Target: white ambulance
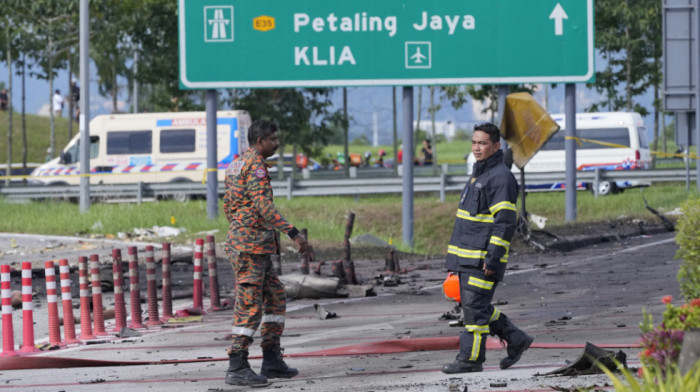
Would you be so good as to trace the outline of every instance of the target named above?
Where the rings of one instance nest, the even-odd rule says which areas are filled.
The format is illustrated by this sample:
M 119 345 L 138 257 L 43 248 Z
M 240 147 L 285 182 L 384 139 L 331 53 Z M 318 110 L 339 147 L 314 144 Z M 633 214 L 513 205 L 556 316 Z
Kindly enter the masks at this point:
M 650 169 L 652 160 L 646 136 L 646 130 L 643 119 L 637 112 L 598 112 L 594 113 L 576 113 L 577 144 L 576 149 L 576 163 L 578 171 L 590 171 L 598 168 L 604 170 L 627 170 Z M 560 130 L 551 137 L 525 166 L 525 172 L 565 172 L 565 114 L 552 114 L 551 118 L 560 126 Z M 649 182 L 639 181 L 600 181 L 598 194 L 603 195 L 620 192 L 626 188 L 642 186 L 648 186 Z M 564 183 L 558 182 L 551 184 L 526 185 L 528 190 L 564 190 Z M 467 171 L 469 175 L 475 160 L 472 153 L 468 156 Z M 581 182 L 576 184 L 579 189 L 591 189 L 592 184 Z M 519 174 L 519 169 L 514 164 L 512 170 Z
M 90 123 L 90 184 L 96 184 L 191 182 L 201 182 L 205 175 L 207 164 L 207 133 L 206 112 L 170 112 L 166 113 L 118 114 L 96 116 Z M 219 181 L 223 181 L 228 164 L 248 148 L 247 133 L 251 120 L 248 111 L 217 111 L 217 164 Z M 41 165 L 32 172 L 32 179 L 47 185 L 72 185 L 80 183 L 79 146 L 81 142 L 78 133 L 61 152 L 60 156 Z

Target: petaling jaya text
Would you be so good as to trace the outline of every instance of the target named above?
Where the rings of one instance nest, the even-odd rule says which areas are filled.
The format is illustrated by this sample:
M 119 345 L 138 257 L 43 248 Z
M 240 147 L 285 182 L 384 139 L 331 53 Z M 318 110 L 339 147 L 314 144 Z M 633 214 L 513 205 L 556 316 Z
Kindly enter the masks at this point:
M 397 33 L 397 16 L 382 17 L 376 16 L 368 16 L 366 11 L 349 16 L 338 17 L 333 12 L 324 17 L 317 17 L 311 18 L 307 13 L 294 13 L 294 32 L 300 32 L 302 28 L 310 26 L 313 31 L 320 32 L 327 30 L 331 32 L 376 32 L 386 31 L 391 38 Z M 431 15 L 424 10 L 416 23 L 412 23 L 412 27 L 418 31 L 427 30 L 446 30 L 449 35 L 453 35 L 459 26 L 466 30 L 475 30 L 475 18 L 471 15 Z

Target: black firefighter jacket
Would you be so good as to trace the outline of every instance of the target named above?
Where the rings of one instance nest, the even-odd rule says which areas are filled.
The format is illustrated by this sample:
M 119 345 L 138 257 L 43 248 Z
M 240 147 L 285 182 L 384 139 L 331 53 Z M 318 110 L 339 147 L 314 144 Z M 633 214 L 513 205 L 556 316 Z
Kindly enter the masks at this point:
M 499 150 L 486 160 L 476 163 L 472 175 L 461 196 L 455 223 L 446 258 L 446 268 L 451 271 L 460 272 L 469 272 L 486 264 L 488 269 L 496 272 L 494 279 L 499 282 L 504 278 L 510 243 L 515 231 L 517 218 L 516 205 L 518 189 L 516 180 L 511 172 L 503 163 L 503 152 Z

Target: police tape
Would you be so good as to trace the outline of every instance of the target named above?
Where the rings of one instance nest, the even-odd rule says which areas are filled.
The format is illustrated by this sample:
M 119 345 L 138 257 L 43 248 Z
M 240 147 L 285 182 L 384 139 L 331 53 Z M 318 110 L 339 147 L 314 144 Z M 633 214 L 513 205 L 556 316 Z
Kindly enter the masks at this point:
M 208 168 L 203 171 L 202 180 L 202 184 L 205 184 L 207 179 L 207 174 L 210 172 L 218 172 L 219 169 L 217 168 Z
M 130 175 L 152 175 L 176 173 L 186 173 L 190 174 L 199 172 L 199 170 L 195 171 L 191 170 L 179 170 L 177 171 L 143 172 L 135 172 L 113 173 L 107 172 L 80 174 L 67 174 L 45 175 L 22 175 L 0 176 L 0 181 L 18 179 L 30 179 L 43 180 L 57 178 L 71 178 L 90 177 L 107 176 Z M 224 169 L 212 168 L 208 168 L 202 171 L 203 175 L 202 183 L 206 183 L 206 174 L 209 172 L 217 172 Z
M 629 149 L 630 146 L 606 142 L 590 139 L 582 138 L 571 136 L 566 136 L 565 139 L 574 140 L 579 146 L 583 146 L 583 142 L 591 143 L 613 148 L 622 148 Z M 700 156 L 696 153 L 690 153 L 686 154 L 680 153 L 670 153 L 650 150 L 650 154 L 665 157 L 676 157 L 681 158 L 700 159 Z

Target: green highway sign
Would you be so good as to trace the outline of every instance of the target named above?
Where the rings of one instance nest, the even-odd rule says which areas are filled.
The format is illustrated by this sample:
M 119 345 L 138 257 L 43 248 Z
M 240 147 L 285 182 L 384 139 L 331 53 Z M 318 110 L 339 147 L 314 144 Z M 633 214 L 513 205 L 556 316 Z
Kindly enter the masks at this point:
M 180 85 L 183 89 L 254 88 L 396 85 L 544 83 L 585 83 L 594 81 L 594 0 L 484 0 L 480 1 L 446 0 L 179 0 L 179 63 Z

